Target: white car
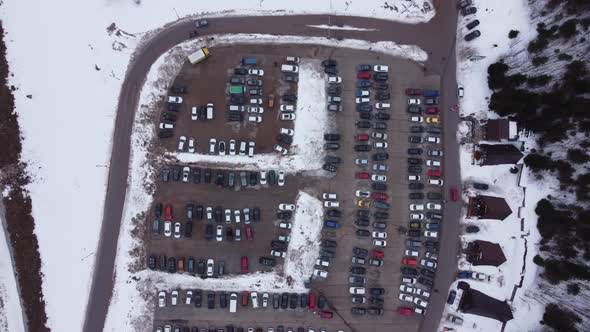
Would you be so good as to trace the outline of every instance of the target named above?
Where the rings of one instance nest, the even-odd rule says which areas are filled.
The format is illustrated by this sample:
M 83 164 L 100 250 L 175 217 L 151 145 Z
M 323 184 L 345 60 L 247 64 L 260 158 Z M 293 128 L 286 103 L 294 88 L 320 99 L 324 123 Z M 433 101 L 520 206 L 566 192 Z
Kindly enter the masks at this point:
M 164 224 L 164 233 L 165 237 L 170 237 L 172 234 L 172 226 L 171 221 L 165 221 Z
M 178 303 L 178 298 L 179 292 L 176 290 L 175 290 L 171 292 L 171 305 L 176 306 Z
M 240 223 L 241 221 L 241 211 L 239 209 L 235 209 L 237 210 L 234 210 L 234 217 L 235 223 Z
M 267 183 L 267 172 L 263 170 L 260 173 L 260 184 L 262 185 L 266 185 Z
M 316 265 L 319 266 L 328 267 L 329 265 L 329 261 L 327 261 L 320 259 L 316 259 Z
M 262 76 L 264 75 L 264 70 L 260 69 L 249 69 L 248 72 L 249 75 Z
M 405 285 L 400 285 L 399 287 L 400 291 L 405 293 L 414 294 L 416 292 L 416 288 L 411 286 Z
M 285 148 L 277 144 L 274 144 L 273 146 L 273 150 L 280 153 L 282 155 L 286 155 L 288 154 L 288 150 Z
M 250 295 L 251 302 L 254 309 L 258 308 L 258 297 L 257 292 L 251 292 Z
M 195 153 L 195 139 L 191 137 L 188 141 L 188 152 L 191 153 Z
M 279 223 L 279 228 L 284 229 L 290 229 L 292 228 L 292 224 L 289 222 L 283 222 Z
M 290 236 L 286 235 L 279 235 L 278 238 L 279 241 L 288 242 L 290 242 Z
M 280 211 L 295 211 L 295 206 L 294 204 L 280 203 L 278 207 Z
M 387 179 L 386 175 L 372 174 L 371 176 L 371 180 L 375 182 L 386 182 L 387 180 Z
M 421 123 L 425 120 L 424 119 L 422 116 L 414 116 L 410 117 L 410 122 L 414 122 Z
M 283 111 L 294 112 L 295 110 L 295 109 L 294 105 L 285 104 L 281 104 L 279 108 L 281 110 L 279 111 Z
M 328 79 L 328 83 L 340 83 L 342 82 L 342 78 L 338 76 L 329 76 Z
M 337 201 L 325 201 L 324 203 L 324 207 L 329 208 L 335 208 L 339 207 L 339 202 Z
M 166 305 L 166 292 L 164 291 L 160 291 L 158 294 L 158 306 L 161 307 L 165 307 Z
M 335 199 L 333 200 L 337 199 L 337 194 L 335 193 L 323 193 L 322 197 L 324 200 Z
M 255 146 L 255 142 L 251 141 L 249 142 L 248 143 L 248 155 L 249 157 L 253 157 L 254 155 Z
M 425 298 L 429 298 L 430 297 L 430 293 L 422 289 L 417 289 L 416 291 L 416 295 L 421 296 Z
M 178 151 L 184 151 L 184 147 L 187 139 L 186 136 L 180 136 L 179 139 L 178 147 Z
M 356 197 L 363 198 L 371 197 L 370 196 L 371 193 L 368 191 L 355 190 L 357 191 L 355 193 Z
M 428 306 L 428 302 L 419 298 L 415 298 L 413 302 L 417 305 L 421 307 L 426 308 Z
M 207 207 L 206 210 L 206 216 L 208 221 L 211 221 L 212 219 L 212 215 L 213 211 L 212 207 Z
M 424 235 L 425 237 L 436 238 L 438 237 L 438 233 L 434 231 L 424 231 Z
M 248 121 L 254 123 L 261 123 L 262 121 L 262 117 L 258 115 L 249 115 L 248 117 Z
M 298 66 L 287 64 L 282 64 L 281 66 L 281 70 L 282 72 L 291 73 L 298 73 L 299 70 Z
M 280 186 L 284 186 L 285 184 L 285 175 L 286 175 L 284 170 L 279 170 L 278 173 L 278 185 Z
M 457 89 L 458 93 L 458 97 L 464 97 L 464 89 L 463 85 L 458 85 Z
M 263 104 L 263 100 L 260 98 L 253 98 L 249 100 L 249 103 L 253 105 L 261 105 Z
M 374 246 L 381 247 L 386 247 L 387 245 L 387 241 L 378 239 L 373 239 L 372 243 L 373 243 Z
M 185 304 L 190 305 L 192 301 L 193 295 L 193 291 L 191 290 L 187 290 L 185 298 Z
M 443 186 L 444 181 L 441 179 L 429 179 L 428 182 L 429 185 L 442 186 Z
M 232 140 L 229 141 L 229 155 L 233 156 L 236 155 L 236 141 L 232 139 Z
M 419 256 L 419 252 L 418 251 L 406 249 L 404 252 L 405 257 L 406 256 L 413 257 L 417 257 Z
M 192 107 L 191 112 L 191 120 L 198 120 L 198 116 L 197 107 Z
M 416 284 L 417 280 L 416 278 L 406 277 L 402 277 L 401 280 L 402 283 L 407 284 Z
M 418 314 L 419 315 L 425 315 L 427 311 L 422 308 L 418 307 L 414 307 L 414 313 Z
M 382 239 L 386 239 L 387 237 L 387 233 L 385 232 L 379 232 L 373 231 L 372 233 L 372 237 L 375 238 Z
M 363 287 L 349 287 L 349 293 L 353 295 L 362 295 L 366 294 L 366 289 Z
M 181 104 L 183 102 L 183 98 L 178 96 L 168 96 L 168 103 L 179 104 Z
M 375 107 L 377 110 L 381 110 L 390 109 L 391 107 L 392 106 L 388 103 L 377 103 L 376 102 Z
M 399 300 L 407 302 L 413 302 L 414 298 L 412 295 L 404 294 L 403 293 L 399 295 Z
M 314 276 L 325 279 L 326 278 L 328 277 L 328 272 L 324 270 L 314 269 Z
M 440 138 L 431 136 L 427 136 L 429 137 L 426 137 L 426 141 L 427 143 L 440 144 Z
M 436 262 L 424 259 L 421 259 L 420 261 L 420 265 L 430 268 L 435 269 L 437 268 L 437 264 Z
M 251 219 L 250 218 L 250 208 L 244 208 L 243 211 L 244 218 L 244 222 L 246 225 L 250 224 Z
M 439 167 L 441 166 L 441 162 L 436 160 L 430 160 L 430 159 L 426 161 L 426 165 L 428 166 L 435 167 Z
M 388 143 L 386 142 L 376 142 L 373 144 L 375 148 L 379 149 L 383 149 L 388 148 Z
M 408 105 L 420 105 L 421 103 L 420 99 L 416 98 L 409 98 L 408 101 Z
M 423 211 L 425 207 L 424 204 L 410 204 L 409 206 L 409 210 L 412 211 Z
M 176 222 L 174 225 L 174 238 L 179 239 L 181 236 L 181 226 L 180 222 Z
M 287 62 L 299 63 L 300 61 L 300 57 L 292 56 L 287 56 L 286 59 Z
M 430 252 L 426 252 L 425 255 L 425 257 L 434 261 L 437 261 L 438 259 L 438 255 L 436 253 Z
M 420 213 L 411 213 L 410 216 L 410 220 L 423 220 L 424 218 L 424 214 Z
M 282 251 L 271 250 L 270 254 L 271 256 L 284 258 L 286 256 L 286 252 Z
M 281 113 L 280 115 L 280 119 L 284 121 L 294 121 L 296 118 L 295 113 Z
M 174 128 L 174 124 L 168 123 L 160 123 L 159 125 L 159 129 L 172 129 Z
M 215 138 L 211 138 L 210 140 L 209 147 L 209 153 L 210 155 L 214 155 L 216 153 L 216 149 L 217 141 Z
M 358 104 L 364 103 L 368 103 L 370 102 L 370 98 L 355 98 L 355 103 Z
M 225 209 L 225 220 L 226 224 L 230 224 L 231 222 L 231 216 L 232 214 L 231 209 Z
M 212 259 L 208 259 L 206 265 L 206 274 L 208 277 L 212 277 L 214 273 L 214 260 Z
M 372 132 L 371 135 L 372 138 L 385 140 L 389 137 L 388 136 L 386 133 L 378 132 Z
M 223 239 L 223 226 L 219 225 L 216 228 L 216 240 L 217 242 L 221 242 Z
M 206 106 L 206 118 L 209 119 L 213 119 L 214 109 L 214 104 L 212 103 L 208 103 Z
M 280 134 L 284 134 L 289 136 L 293 136 L 294 134 L 294 130 L 292 129 L 285 128 L 281 128 L 280 130 Z
M 190 169 L 188 166 L 184 166 L 186 167 L 183 167 L 182 176 L 182 181 L 186 183 L 189 181 Z
M 357 94 L 358 97 L 368 97 L 370 96 L 370 92 L 367 90 L 357 90 L 357 93 L 361 93 L 360 94 L 360 96 Z
M 263 107 L 257 106 L 249 106 L 247 112 L 250 113 L 263 114 L 264 112 L 264 111 Z
M 262 299 L 262 307 L 266 308 L 267 306 L 268 308 L 269 298 L 269 294 L 265 292 L 264 294 L 263 292 Z
M 442 205 L 441 205 L 437 203 L 426 203 L 426 208 L 429 210 L 442 210 Z
M 387 73 L 388 71 L 388 66 L 384 65 L 374 65 L 373 70 L 375 72 L 380 72 Z

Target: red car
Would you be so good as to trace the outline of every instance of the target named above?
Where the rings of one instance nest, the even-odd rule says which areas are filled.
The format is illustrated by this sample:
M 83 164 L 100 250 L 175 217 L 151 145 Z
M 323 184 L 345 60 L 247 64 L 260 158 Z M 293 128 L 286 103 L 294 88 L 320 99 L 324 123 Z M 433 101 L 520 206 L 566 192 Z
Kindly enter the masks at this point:
M 246 226 L 245 230 L 246 234 L 247 240 L 252 241 L 253 239 L 253 234 L 252 227 L 250 226 Z
M 369 135 L 365 134 L 358 134 L 354 136 L 354 139 L 358 141 L 365 141 L 369 140 Z
M 458 199 L 458 191 L 457 187 L 451 187 L 450 191 L 451 193 L 451 197 L 453 201 L 457 201 Z
M 316 305 L 316 295 L 313 293 L 309 293 L 309 297 L 308 302 L 309 309 L 314 309 Z
M 423 91 L 421 90 L 423 89 L 411 88 L 406 88 L 405 90 L 405 94 L 408 96 L 422 96 Z
M 381 251 L 375 250 L 371 250 L 370 253 L 370 257 L 376 259 L 383 259 L 384 257 L 384 253 Z
M 439 113 L 440 111 L 441 110 L 437 107 L 428 107 L 430 108 L 426 108 L 425 112 L 426 114 L 435 115 Z
M 415 266 L 419 263 L 418 262 L 416 259 L 404 257 L 402 260 L 402 262 L 404 265 Z
M 369 72 L 358 72 L 357 74 L 357 78 L 360 79 L 370 79 L 371 77 L 371 73 Z
M 331 319 L 333 318 L 333 313 L 328 311 L 320 311 L 319 310 L 318 315 L 320 318 Z
M 410 308 L 402 307 L 398 307 L 398 309 L 397 311 L 399 315 L 407 315 L 409 316 L 413 314 L 413 310 Z
M 440 170 L 430 169 L 429 168 L 428 175 L 428 176 L 433 177 L 440 177 L 442 176 L 442 172 Z
M 248 257 L 244 256 L 242 257 L 241 258 L 241 273 L 245 273 L 244 274 L 249 272 L 248 263 Z
M 245 291 L 241 293 L 241 305 L 243 306 L 247 306 L 248 304 L 249 296 L 249 292 Z
M 374 192 L 371 195 L 372 198 L 377 200 L 386 201 L 388 199 L 388 195 L 387 194 Z
M 172 209 L 171 205 L 167 205 L 165 206 L 164 215 L 164 219 L 167 221 L 171 221 L 172 219 Z
M 358 179 L 369 179 L 369 173 L 365 172 L 356 172 L 355 174 L 355 178 Z

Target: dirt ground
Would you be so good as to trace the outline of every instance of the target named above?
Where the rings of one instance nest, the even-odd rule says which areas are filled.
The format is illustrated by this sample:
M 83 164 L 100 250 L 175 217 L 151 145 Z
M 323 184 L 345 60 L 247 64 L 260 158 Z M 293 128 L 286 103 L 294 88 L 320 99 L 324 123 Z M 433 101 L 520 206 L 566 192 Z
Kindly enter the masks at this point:
M 263 60 L 263 67 L 268 74 L 273 71 L 273 59 L 281 59 L 287 55 L 321 59 L 332 58 L 338 61 L 339 76 L 343 78 L 343 113 L 330 115 L 329 119 L 341 134 L 340 149 L 330 154 L 342 157 L 342 162 L 336 175 L 330 178 L 288 177 L 286 186 L 236 191 L 218 188 L 211 184 L 158 183 L 155 202 L 171 203 L 183 215 L 185 202 L 191 200 L 203 205 L 237 208 L 259 206 L 262 210 L 262 222 L 254 225 L 255 240 L 251 243 L 207 242 L 200 236 L 204 222 L 197 222 L 197 234 L 191 239 L 154 238 L 149 241 L 149 252 L 186 257 L 194 253 L 195 258 L 208 257 L 226 260 L 226 271 L 234 273 L 239 270 L 239 257 L 247 253 L 251 262 L 262 254 L 268 255 L 270 240 L 275 238 L 279 232 L 270 223 L 275 223 L 276 203 L 281 202 L 292 202 L 298 190 L 309 190 L 317 193 L 328 192 L 337 193 L 343 215 L 339 220 L 342 227 L 336 231 L 323 229 L 323 237 L 337 241 L 336 256 L 330 263 L 329 276 L 325 281 L 313 281 L 310 292 L 325 294 L 328 300 L 329 310 L 334 312 L 334 319 L 324 321 L 308 309 L 284 310 L 241 308 L 230 318 L 225 308 L 212 310 L 185 305 L 156 309 L 154 327 L 171 322 L 182 326 L 221 327 L 231 323 L 235 326 L 275 328 L 280 324 L 295 329 L 299 326 L 336 329 L 348 331 L 418 330 L 421 319 L 417 316 L 410 317 L 397 315 L 397 307 L 404 304 L 398 300 L 400 279 L 399 270 L 403 252 L 405 236 L 398 232 L 399 227 L 407 227 L 408 207 L 407 155 L 409 126 L 404 87 L 438 88 L 440 76 L 424 77 L 422 68 L 413 62 L 370 52 L 317 46 L 272 46 L 232 45 L 230 54 L 223 48 L 212 48 L 213 56 L 205 63 L 191 67 L 179 77 L 178 82 L 200 75 L 215 75 L 235 66 L 242 56 L 254 55 Z M 354 172 L 367 170 L 354 165 L 354 158 L 370 158 L 375 151 L 368 153 L 354 153 L 354 134 L 369 133 L 374 130 L 356 129 L 355 124 L 359 119 L 354 102 L 356 75 L 355 66 L 360 63 L 383 64 L 390 66 L 389 80 L 392 108 L 389 112 L 392 119 L 388 121 L 389 152 L 388 193 L 391 207 L 387 221 L 388 246 L 382 249 L 385 254 L 384 267 L 367 267 L 367 288 L 380 287 L 386 288 L 384 316 L 353 316 L 350 311 L 352 305 L 348 291 L 348 279 L 353 246 L 373 250 L 370 237 L 361 238 L 355 235 L 356 203 L 355 190 L 371 190 L 370 180 L 354 180 Z M 208 141 L 209 137 L 223 137 L 227 139 L 240 135 L 255 139 L 258 145 L 270 147 L 281 121 L 269 121 L 265 116 L 263 124 L 267 130 L 250 131 L 249 125 L 235 131 L 218 117 L 214 122 L 190 125 L 191 134 L 197 138 L 197 142 Z M 222 104 L 225 98 L 224 91 L 229 75 L 213 77 L 212 90 L 196 97 L 196 103 L 206 103 L 210 97 Z M 167 148 L 174 149 L 177 139 L 165 141 Z M 250 271 L 266 269 L 257 264 L 250 264 Z M 272 75 L 265 75 L 265 86 L 272 83 Z M 183 131 L 176 129 L 175 138 Z M 372 105 L 376 101 L 371 97 Z M 371 305 L 360 305 L 366 308 Z

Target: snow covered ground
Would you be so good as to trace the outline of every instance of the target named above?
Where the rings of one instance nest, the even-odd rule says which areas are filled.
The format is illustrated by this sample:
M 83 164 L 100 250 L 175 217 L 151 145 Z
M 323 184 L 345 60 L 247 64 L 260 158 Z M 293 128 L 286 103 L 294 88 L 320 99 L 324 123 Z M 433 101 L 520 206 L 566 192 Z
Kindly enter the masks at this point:
M 24 327 L 22 307 L 17 289 L 16 280 L 10 250 L 8 245 L 9 241 L 8 234 L 6 233 L 4 215 L 4 208 L 0 202 L 0 332 L 18 332 L 25 331 Z
M 482 239 L 500 244 L 508 260 L 497 268 L 488 266 L 472 266 L 462 257 L 459 262 L 459 269 L 484 273 L 493 277 L 490 282 L 468 280 L 472 287 L 500 300 L 508 300 L 512 307 L 514 319 L 507 323 L 505 331 L 529 331 L 538 330 L 544 307 L 531 296 L 537 276 L 537 266 L 531 261 L 537 252 L 540 239 L 536 226 L 537 217 L 534 211 L 537 201 L 548 194 L 551 183 L 540 183 L 532 178 L 529 170 L 523 165 L 522 176 L 509 173 L 510 165 L 486 166 L 482 167 L 471 165 L 471 144 L 463 144 L 461 148 L 461 170 L 464 186 L 472 193 L 469 183 L 475 181 L 490 184 L 490 190 L 481 193 L 486 195 L 504 197 L 511 208 L 513 212 L 505 221 L 491 220 L 481 220 L 475 221 L 461 220 L 462 225 L 476 225 L 481 228 L 479 234 L 464 234 L 461 241 L 466 242 L 477 239 Z M 460 101 L 461 116 L 472 116 L 477 119 L 487 119 L 498 118 L 497 114 L 489 111 L 488 104 L 491 91 L 487 85 L 487 67 L 503 56 L 524 49 L 530 40 L 535 37 L 536 32 L 530 21 L 527 0 L 476 1 L 477 14 L 466 19 L 460 16 L 457 38 L 457 81 L 465 86 L 465 97 Z M 445 323 L 446 312 L 461 316 L 464 320 L 463 327 L 451 326 L 458 331 L 498 331 L 501 326 L 501 322 L 469 314 L 457 313 L 456 309 L 460 296 L 460 291 L 453 307 L 447 306 L 440 327 L 452 325 Z M 473 19 L 477 19 L 482 23 L 477 27 L 483 35 L 471 42 L 466 42 L 462 39 L 467 32 L 465 25 Z M 458 140 L 468 132 L 468 128 L 464 123 L 459 126 Z M 518 288 L 514 300 L 510 301 L 514 286 L 520 283 L 522 277 L 522 288 Z M 525 151 L 533 145 L 533 138 L 520 138 L 525 141 Z M 509 30 L 516 30 L 520 32 L 516 39 L 508 39 Z M 456 289 L 456 281 L 450 288 Z M 523 264 L 527 267 L 522 274 Z M 526 260 L 522 261 L 526 250 Z M 467 199 L 464 192 L 463 199 Z

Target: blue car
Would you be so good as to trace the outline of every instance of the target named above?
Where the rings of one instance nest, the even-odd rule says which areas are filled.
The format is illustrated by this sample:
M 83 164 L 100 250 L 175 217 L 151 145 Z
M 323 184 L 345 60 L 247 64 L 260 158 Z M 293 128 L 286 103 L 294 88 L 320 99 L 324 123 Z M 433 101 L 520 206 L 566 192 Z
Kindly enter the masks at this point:
M 333 228 L 336 229 L 340 228 L 340 224 L 336 221 L 328 220 L 325 221 L 325 226 L 329 228 Z
M 372 86 L 372 85 L 371 81 L 361 80 L 356 82 L 356 87 L 359 88 L 368 88 Z
M 459 273 L 458 271 L 457 278 L 460 279 L 466 279 L 470 278 L 471 274 L 471 272 L 467 271 L 460 271 Z

